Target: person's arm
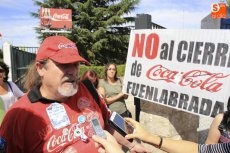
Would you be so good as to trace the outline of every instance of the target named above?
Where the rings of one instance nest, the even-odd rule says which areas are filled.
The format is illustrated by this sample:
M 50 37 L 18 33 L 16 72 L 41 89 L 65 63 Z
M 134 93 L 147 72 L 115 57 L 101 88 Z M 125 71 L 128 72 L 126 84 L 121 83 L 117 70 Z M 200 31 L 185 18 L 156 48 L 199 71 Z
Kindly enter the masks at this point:
M 105 98 L 105 91 L 103 87 L 99 86 L 97 90 L 98 90 L 99 94 L 104 98 Z
M 154 135 L 150 133 L 146 130 L 142 128 L 140 124 L 134 120 L 130 118 L 125 118 L 126 120 L 127 121 L 134 126 L 135 130 L 136 131 L 132 134 L 125 135 L 127 139 L 136 138 L 141 140 L 147 143 L 151 144 L 156 147 L 157 147 L 162 150 L 171 153 L 198 153 L 198 144 L 192 142 L 181 140 L 173 140 L 165 138 L 159 137 L 161 136 Z
M 191 153 L 195 152 L 204 153 L 214 153 L 212 152 L 219 153 L 229 153 L 230 151 L 230 143 L 226 143 L 210 144 L 199 144 L 197 150 L 197 144 L 193 143 L 194 144 L 189 143 L 191 142 L 178 140 L 178 143 L 176 139 L 175 142 L 176 144 L 172 144 L 170 145 L 170 142 L 167 142 L 169 140 L 166 140 L 165 144 L 167 144 L 169 143 L 170 146 L 174 146 L 175 145 L 179 143 L 179 147 L 177 146 L 176 146 L 177 148 L 173 148 L 172 151 L 174 153 L 176 153 L 178 147 L 180 149 L 179 153 L 181 152 L 186 153 Z M 98 150 L 99 152 L 114 153 L 123 153 L 118 145 L 118 144 L 111 135 L 108 132 L 106 133 L 107 137 L 106 139 L 99 137 L 95 135 L 92 137 L 95 142 L 99 143 L 102 147 L 99 147 L 100 150 Z M 194 151 L 188 150 L 184 147 L 188 147 L 191 148 L 191 146 L 194 146 Z M 181 145 L 184 145 L 182 149 L 181 146 Z M 169 141 L 173 141 L 175 140 L 171 140 Z M 98 148 L 98 143 L 97 146 Z M 163 145 L 162 148 L 164 147 Z
M 118 94 L 111 97 L 106 98 L 107 105 L 108 104 L 110 104 L 114 102 L 119 100 L 120 99 L 125 99 L 126 95 L 127 94 L 125 94 L 121 92 L 119 93 Z
M 218 131 L 218 126 L 219 126 L 223 118 L 223 114 L 218 114 L 214 119 L 212 122 L 212 124 L 211 124 L 207 138 L 205 142 L 207 144 L 214 144 L 218 143 L 220 136 L 221 135 L 219 129 Z
M 165 151 L 169 153 L 198 153 L 198 144 L 193 142 L 182 140 L 174 140 L 170 139 L 162 138 L 163 139 L 162 142 L 161 148 L 158 148 Z M 154 137 L 151 138 L 154 139 Z
M 112 97 L 105 97 L 105 89 L 103 87 L 99 87 L 98 90 L 98 91 L 102 96 L 104 99 L 106 103 L 106 104 L 110 104 L 122 98 L 125 99 L 127 99 L 128 96 L 125 94 L 121 92 L 118 94 Z

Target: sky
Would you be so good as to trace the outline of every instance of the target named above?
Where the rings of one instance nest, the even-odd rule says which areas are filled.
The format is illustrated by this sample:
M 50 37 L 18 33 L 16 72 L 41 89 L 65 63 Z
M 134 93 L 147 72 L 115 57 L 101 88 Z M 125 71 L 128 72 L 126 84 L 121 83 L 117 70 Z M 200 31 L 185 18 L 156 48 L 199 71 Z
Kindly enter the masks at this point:
M 220 2 L 218 0 L 140 0 L 140 3 L 136 7 L 135 11 L 128 15 L 136 17 L 136 14 L 147 14 L 151 15 L 152 21 L 157 24 L 167 28 L 168 29 L 200 29 L 200 24 L 202 19 L 211 13 L 211 4 Z M 13 0 L 1 0 L 0 5 L 0 34 L 2 35 L 0 38 L 0 48 L 2 48 L 2 44 L 6 41 L 10 43 L 14 46 L 37 47 L 39 46 L 39 42 L 34 28 L 39 26 L 39 19 L 36 19 L 30 15 L 31 12 L 35 12 L 40 8 L 37 6 L 35 6 L 33 0 L 19 0 L 21 1 Z

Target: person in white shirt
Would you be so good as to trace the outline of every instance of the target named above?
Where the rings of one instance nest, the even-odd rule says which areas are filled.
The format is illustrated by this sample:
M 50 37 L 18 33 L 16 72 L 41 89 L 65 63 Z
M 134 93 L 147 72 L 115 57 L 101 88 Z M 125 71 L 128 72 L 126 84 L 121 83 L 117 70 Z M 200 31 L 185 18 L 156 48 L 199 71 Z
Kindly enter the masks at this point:
M 18 99 L 24 95 L 24 94 L 14 82 L 10 81 L 8 81 L 8 79 L 9 67 L 2 61 L 0 61 L 0 97 L 3 103 L 3 107 L 5 108 L 0 108 L 5 110 L 3 111 L 7 111 L 12 104 Z

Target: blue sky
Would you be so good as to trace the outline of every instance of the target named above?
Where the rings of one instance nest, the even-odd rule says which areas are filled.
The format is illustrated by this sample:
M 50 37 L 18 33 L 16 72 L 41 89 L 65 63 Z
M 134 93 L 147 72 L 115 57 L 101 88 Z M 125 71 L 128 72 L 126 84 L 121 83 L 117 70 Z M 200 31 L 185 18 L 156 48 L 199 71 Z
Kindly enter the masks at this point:
M 132 12 L 131 16 L 136 16 L 136 14 L 150 14 L 152 18 L 152 22 L 163 26 L 169 29 L 200 29 L 200 21 L 211 12 L 211 4 L 219 2 L 218 0 L 141 0 L 140 4 L 136 8 L 135 12 Z M 16 46 L 22 46 L 35 47 L 39 46 L 39 42 L 36 37 L 37 36 L 34 29 L 35 27 L 39 27 L 39 19 L 32 18 L 29 12 L 34 12 L 39 9 L 34 3 L 32 0 L 19 0 L 21 1 L 13 0 L 1 0 L 0 7 L 0 33 L 3 35 L 0 39 L 0 49 L 3 42 L 7 41 Z

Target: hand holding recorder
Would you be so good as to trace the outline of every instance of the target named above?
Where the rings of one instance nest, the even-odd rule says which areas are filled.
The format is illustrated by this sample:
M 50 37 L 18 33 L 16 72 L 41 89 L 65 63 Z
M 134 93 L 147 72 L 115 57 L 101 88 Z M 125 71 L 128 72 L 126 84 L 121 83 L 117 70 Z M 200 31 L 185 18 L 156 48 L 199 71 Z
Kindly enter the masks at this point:
M 94 118 L 90 120 L 90 122 L 96 135 L 105 139 L 106 139 L 106 135 L 98 119 L 96 118 Z
M 102 138 L 97 135 L 93 135 L 92 139 L 96 142 L 96 147 L 98 148 L 98 152 L 114 153 L 124 153 L 121 148 L 121 147 L 117 142 L 115 138 L 109 133 L 106 131 L 104 131 L 106 135 L 106 139 Z

